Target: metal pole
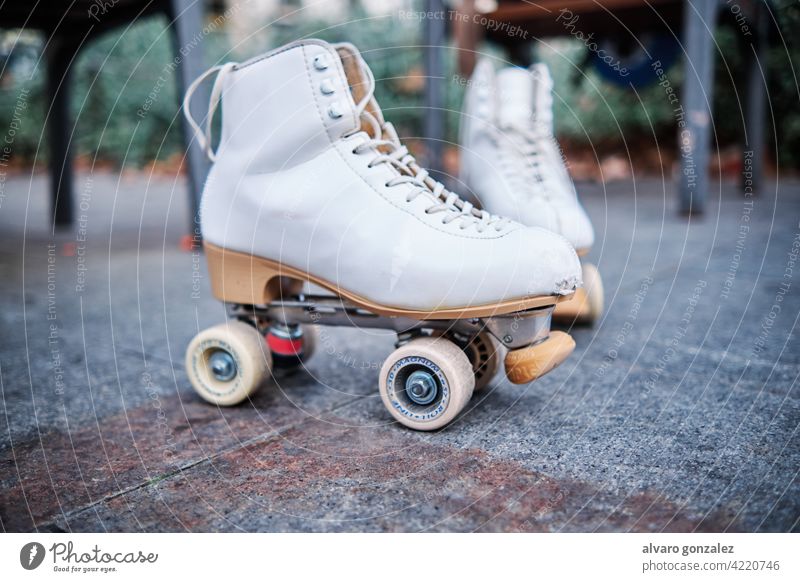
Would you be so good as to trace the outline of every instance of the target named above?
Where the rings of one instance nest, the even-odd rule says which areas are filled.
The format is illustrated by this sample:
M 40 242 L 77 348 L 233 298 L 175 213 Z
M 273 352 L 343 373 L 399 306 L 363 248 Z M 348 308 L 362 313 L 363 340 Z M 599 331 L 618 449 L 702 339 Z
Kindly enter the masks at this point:
M 50 156 L 50 181 L 53 224 L 57 227 L 71 226 L 73 220 L 73 173 L 70 137 L 70 114 L 69 109 L 71 73 L 71 61 L 78 47 L 63 40 L 56 39 L 47 57 L 47 90 L 51 105 L 50 115 L 47 122 Z
M 682 172 L 680 178 L 680 211 L 684 214 L 701 214 L 704 210 L 709 184 L 708 170 L 709 158 L 711 115 L 713 103 L 714 49 L 714 35 L 718 5 L 717 0 L 686 0 L 684 11 L 684 41 L 686 49 L 685 78 L 683 90 L 683 114 L 679 122 L 679 142 Z
M 753 8 L 752 15 L 755 40 L 744 48 L 747 52 L 747 86 L 746 93 L 744 164 L 743 187 L 745 191 L 749 188 L 752 194 L 758 194 L 763 182 L 765 143 L 766 81 L 765 77 L 767 73 L 765 60 L 767 44 L 767 34 L 761 1 L 756 1 Z
M 442 52 L 444 47 L 445 37 L 446 15 L 443 0 L 427 0 L 427 12 L 436 16 L 425 20 L 425 69 L 426 79 L 425 102 L 424 135 L 426 142 L 426 166 L 434 172 L 441 172 L 442 166 L 444 130 L 444 111 L 443 72 Z M 435 176 L 438 180 L 442 176 Z
M 203 23 L 203 3 L 199 0 L 170 0 L 169 16 L 172 21 L 175 56 L 180 58 L 178 74 L 179 99 L 182 99 L 185 91 L 194 79 L 198 77 L 205 69 L 203 42 L 193 42 L 195 36 L 201 34 Z M 188 176 L 192 222 L 190 231 L 199 237 L 199 213 L 202 191 L 210 166 L 210 162 L 202 151 L 194 138 L 194 134 L 182 114 L 181 117 L 182 127 L 187 150 Z M 207 86 L 201 86 L 195 94 L 193 112 L 195 119 L 203 119 L 205 115 L 204 109 L 208 101 L 209 90 Z

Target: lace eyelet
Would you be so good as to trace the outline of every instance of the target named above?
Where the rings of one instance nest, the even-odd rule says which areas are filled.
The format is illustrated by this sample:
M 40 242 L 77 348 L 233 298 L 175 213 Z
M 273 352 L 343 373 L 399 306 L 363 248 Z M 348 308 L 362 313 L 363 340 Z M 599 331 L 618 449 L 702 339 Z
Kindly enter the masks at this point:
M 389 183 L 390 182 L 385 182 L 384 185 L 384 187 L 388 188 L 391 187 Z
M 313 65 L 318 71 L 322 71 L 326 70 L 329 66 L 328 54 L 321 54 L 316 56 L 313 60 Z
M 334 119 L 338 119 L 342 118 L 344 114 L 342 108 L 336 103 L 334 103 L 329 106 L 328 110 L 328 114 L 330 118 Z
M 320 92 L 324 95 L 331 95 L 335 93 L 335 87 L 331 79 L 324 79 L 320 84 Z

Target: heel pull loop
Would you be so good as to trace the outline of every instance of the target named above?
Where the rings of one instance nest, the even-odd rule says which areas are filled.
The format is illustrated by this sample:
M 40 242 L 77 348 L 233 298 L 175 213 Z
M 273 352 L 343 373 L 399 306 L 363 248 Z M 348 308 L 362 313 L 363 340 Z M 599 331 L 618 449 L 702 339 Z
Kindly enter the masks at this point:
M 210 68 L 193 81 L 187 90 L 183 102 L 183 112 L 186 119 L 193 131 L 201 148 L 212 162 L 216 160 L 216 154 L 212 146 L 212 124 L 214 115 L 222 96 L 223 78 L 235 67 L 236 63 L 230 62 L 223 65 L 218 65 Z M 192 97 L 201 83 L 216 72 L 217 74 L 210 96 L 208 110 L 205 120 L 205 128 L 201 127 L 191 114 L 190 106 Z

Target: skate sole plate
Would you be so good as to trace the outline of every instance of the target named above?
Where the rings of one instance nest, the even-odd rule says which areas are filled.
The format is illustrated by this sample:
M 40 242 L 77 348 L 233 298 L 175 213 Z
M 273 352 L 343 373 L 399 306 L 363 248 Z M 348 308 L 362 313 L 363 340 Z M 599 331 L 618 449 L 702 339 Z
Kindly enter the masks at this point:
M 508 300 L 497 303 L 465 307 L 419 310 L 380 305 L 320 278 L 295 268 L 268 259 L 230 250 L 205 242 L 204 247 L 209 267 L 209 274 L 213 295 L 223 302 L 250 305 L 265 305 L 283 296 L 282 286 L 287 278 L 299 281 L 313 283 L 371 312 L 384 316 L 405 317 L 421 320 L 432 319 L 457 319 L 491 317 L 555 305 L 572 299 L 573 295 L 557 296 L 539 296 Z

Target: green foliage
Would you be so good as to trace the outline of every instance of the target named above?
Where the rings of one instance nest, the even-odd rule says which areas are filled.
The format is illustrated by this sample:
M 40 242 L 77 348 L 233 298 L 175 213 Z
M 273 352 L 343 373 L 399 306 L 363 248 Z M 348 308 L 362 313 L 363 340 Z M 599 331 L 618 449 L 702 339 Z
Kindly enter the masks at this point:
M 0 78 L 0 148 L 10 147 L 12 156 L 26 160 L 34 159 L 40 138 L 45 101 L 44 96 L 44 79 L 42 75 L 30 75 L 29 71 L 33 69 L 41 49 L 37 39 L 29 35 L 21 35 L 19 51 L 15 49 L 15 60 L 7 59 L 2 65 L 3 74 Z M 7 58 L 11 47 L 11 43 L 3 42 L 4 52 Z
M 272 46 L 278 46 L 299 38 L 319 38 L 332 42 L 350 42 L 358 48 L 369 65 L 376 80 L 375 95 L 386 118 L 398 127 L 404 135 L 421 136 L 423 115 L 423 93 L 419 91 L 406 91 L 399 89 L 409 74 L 422 74 L 423 51 L 420 45 L 420 24 L 409 20 L 398 19 L 396 14 L 370 19 L 356 7 L 348 22 L 332 26 L 322 22 L 298 22 L 295 26 L 276 28 L 272 36 Z
M 93 159 L 128 165 L 140 166 L 154 159 L 163 159 L 182 150 L 182 141 L 172 39 L 165 18 L 153 17 L 113 31 L 93 40 L 80 53 L 70 77 L 71 96 L 70 105 L 74 127 L 72 144 L 75 152 Z M 44 60 L 30 59 L 26 49 L 37 42 L 29 40 L 28 46 L 16 46 L 7 60 L 0 91 L 0 128 L 7 128 L 13 115 L 14 106 L 21 92 L 28 91 L 27 107 L 13 146 L 14 155 L 27 160 L 47 160 L 46 137 L 43 132 L 48 106 L 45 79 Z M 217 31 L 206 36 L 204 48 L 210 58 L 222 53 L 223 40 Z
M 593 68 L 583 66 L 586 48 L 579 42 L 572 40 L 558 40 L 539 50 L 539 57 L 549 65 L 554 79 L 554 112 L 557 133 L 587 146 L 605 143 L 623 143 L 642 135 L 659 134 L 674 127 L 674 112 L 663 88 L 656 84 L 634 91 L 606 83 Z M 674 90 L 678 90 L 680 82 L 680 68 L 673 68 L 669 73 L 669 80 Z
M 577 41 L 555 41 L 538 53 L 550 65 L 555 79 L 557 129 L 559 134 L 585 144 L 620 144 L 623 138 L 629 144 L 657 138 L 661 147 L 675 139 L 675 115 L 662 87 L 656 85 L 633 91 L 612 86 L 602 82 L 597 74 L 589 68 L 578 69 L 584 58 L 586 49 Z M 761 65 L 767 74 L 768 84 L 766 123 L 768 138 L 767 150 L 782 167 L 800 168 L 800 119 L 797 65 L 800 61 L 800 46 L 790 33 L 800 29 L 800 4 L 794 0 L 777 0 L 770 5 L 782 31 L 773 35 L 765 60 Z M 717 29 L 716 40 L 713 134 L 719 146 L 745 143 L 745 111 L 747 96 L 746 56 L 751 53 L 750 37 L 742 35 L 734 22 L 726 21 Z M 683 68 L 680 62 L 668 71 L 669 82 L 679 96 L 683 78 Z
M 769 51 L 767 64 L 768 74 L 768 127 L 774 126 L 778 147 L 778 162 L 791 168 L 800 169 L 800 94 L 797 65 L 800 61 L 800 44 L 794 35 L 800 28 L 800 4 L 795 0 L 777 0 L 774 11 L 781 27 L 780 33 L 776 35 Z
M 111 32 L 89 43 L 74 67 L 71 105 L 75 120 L 74 151 L 103 161 L 136 166 L 183 151 L 172 41 L 166 19 L 154 17 Z M 360 48 L 376 77 L 376 95 L 386 115 L 404 136 L 421 136 L 424 113 L 423 83 L 442 82 L 446 101 L 446 139 L 455 143 L 465 83 L 456 73 L 456 50 L 444 50 L 445 71 L 443 80 L 412 79 L 423 74 L 422 23 L 393 14 L 383 17 L 368 17 L 355 3 L 347 22 L 335 25 L 296 18 L 282 20 L 280 25 L 264 26 L 247 45 L 247 54 L 236 54 L 234 58 L 245 58 L 255 53 L 301 37 L 319 37 L 332 41 L 349 41 Z M 655 85 L 634 92 L 606 84 L 591 68 L 584 67 L 585 49 L 578 41 L 561 39 L 539 47 L 538 55 L 551 66 L 556 84 L 556 116 L 558 133 L 574 142 L 593 146 L 654 139 L 671 143 L 675 135 L 675 115 L 662 87 Z M 47 105 L 43 65 L 39 57 L 43 42 L 28 33 L 9 52 L 15 33 L 0 34 L 0 60 L 5 53 L 6 61 L 0 83 L 0 132 L 6 133 L 23 94 L 24 107 L 13 145 L 13 155 L 25 160 L 46 159 L 48 153 L 42 138 Z M 780 164 L 800 168 L 800 116 L 795 65 L 800 54 L 796 41 L 779 35 L 769 52 L 769 102 L 775 121 Z M 743 141 L 744 50 L 738 30 L 731 26 L 721 28 L 716 38 L 720 48 L 716 66 L 715 131 L 721 145 Z M 223 27 L 202 38 L 208 63 L 224 61 L 230 46 Z M 772 5 L 785 33 L 800 29 L 800 4 L 791 0 L 780 0 Z M 680 92 L 682 68 L 678 65 L 667 73 L 674 90 Z
M 164 29 L 164 22 L 153 19 L 136 25 L 123 34 L 108 34 L 91 45 L 78 61 L 75 76 L 76 90 L 72 105 L 77 118 L 76 131 L 77 151 L 102 159 L 121 163 L 139 165 L 164 153 L 170 153 L 181 145 L 176 115 L 177 99 L 174 76 L 169 64 L 173 58 L 168 33 Z M 143 111 L 149 98 L 153 106 L 147 111 Z M 162 138 L 165 148 L 159 152 Z

